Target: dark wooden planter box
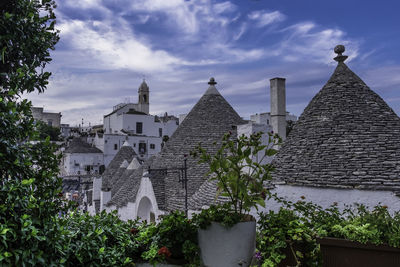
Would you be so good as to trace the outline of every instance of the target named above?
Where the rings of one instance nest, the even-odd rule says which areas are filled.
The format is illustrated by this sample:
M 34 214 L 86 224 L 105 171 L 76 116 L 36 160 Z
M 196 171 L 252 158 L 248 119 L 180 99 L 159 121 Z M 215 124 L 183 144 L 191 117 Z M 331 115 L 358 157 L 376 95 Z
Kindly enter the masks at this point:
M 400 249 L 391 247 L 386 245 L 381 245 L 377 246 L 372 244 L 364 244 L 343 239 L 331 238 L 320 238 L 316 241 L 320 244 L 323 260 L 323 267 L 352 267 L 356 266 L 369 267 L 400 267 Z

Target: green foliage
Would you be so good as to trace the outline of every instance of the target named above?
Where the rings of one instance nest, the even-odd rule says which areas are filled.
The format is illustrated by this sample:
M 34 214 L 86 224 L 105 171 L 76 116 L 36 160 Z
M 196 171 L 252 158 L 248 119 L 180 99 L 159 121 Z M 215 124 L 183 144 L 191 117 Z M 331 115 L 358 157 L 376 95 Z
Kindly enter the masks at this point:
M 198 253 L 199 249 L 197 243 L 197 228 L 181 211 L 177 211 L 162 217 L 162 220 L 157 225 L 151 224 L 145 224 L 139 228 L 138 239 L 142 252 L 142 258 L 153 263 L 178 260 L 181 260 L 189 266 L 198 266 L 199 262 L 199 257 Z M 169 257 L 165 253 L 161 253 L 164 246 L 170 253 Z
M 341 212 L 335 204 L 326 209 L 316 204 L 302 200 L 295 203 L 288 202 L 280 199 L 284 206 L 276 213 L 272 211 L 268 213 L 260 213 L 260 219 L 258 222 L 258 231 L 257 248 L 262 258 L 263 266 L 275 266 L 281 262 L 286 256 L 288 247 L 297 260 L 297 266 L 321 266 L 321 261 L 319 247 L 316 242 L 316 237 L 330 237 L 346 239 L 363 243 L 380 244 L 387 244 L 391 246 L 400 248 L 400 212 L 390 214 L 385 206 L 376 206 L 372 210 L 363 205 L 349 206 Z
M 4 95 L 9 94 L 15 95 L 23 92 L 44 91 L 47 85 L 51 73 L 43 71 L 44 67 L 51 61 L 49 50 L 53 49 L 59 38 L 57 30 L 54 29 L 55 21 L 55 15 L 53 11 L 55 7 L 55 2 L 51 0 L 4 0 L 0 12 L 0 44 L 1 54 L 0 77 L 1 85 Z
M 205 229 L 213 222 L 218 222 L 222 225 L 227 228 L 231 227 L 239 222 L 243 221 L 247 218 L 237 213 L 232 213 L 231 207 L 229 203 L 222 205 L 211 205 L 208 209 L 204 209 L 198 214 L 194 214 L 192 219 L 195 224 L 201 229 Z
M 54 229 L 55 216 L 64 209 L 58 195 L 61 191 L 61 180 L 57 178 L 59 158 L 55 154 L 55 148 L 47 139 L 35 144 L 30 141 L 37 139 L 37 134 L 34 129 L 30 102 L 19 97 L 24 93 L 36 91 L 43 92 L 51 74 L 42 70 L 50 60 L 48 50 L 53 48 L 58 39 L 57 31 L 54 30 L 54 16 L 53 9 L 55 5 L 53 1 L 7 0 L 1 2 L 0 19 L 0 153 L 0 265 L 21 266 L 50 265 L 57 265 L 56 253 L 53 245 L 49 240 L 55 239 L 58 234 Z
M 60 134 L 60 129 L 56 127 L 51 126 L 41 121 L 36 121 L 35 123 L 36 129 L 38 132 L 39 133 L 38 140 L 43 140 L 47 138 L 47 136 L 50 140 L 51 141 L 61 141 Z
M 112 213 L 108 213 L 104 212 L 94 216 L 91 216 L 86 213 L 74 212 L 57 220 L 57 227 L 60 232 L 58 240 L 53 241 L 56 246 L 60 263 L 66 266 L 119 266 L 128 265 L 138 258 L 139 252 L 139 243 L 136 239 L 136 233 L 133 229 L 137 228 L 137 222 L 131 221 L 125 222 L 120 220 L 116 214 L 116 212 Z
M 371 243 L 376 245 L 383 244 L 387 244 L 390 246 L 400 248 L 400 212 L 396 212 L 391 215 L 385 206 L 376 206 L 372 209 L 367 208 L 365 205 L 358 204 L 354 207 L 348 207 L 342 212 L 340 212 L 336 209 L 328 214 L 325 214 L 326 217 L 330 216 L 336 218 L 341 218 L 334 223 L 330 223 L 328 226 L 321 223 L 315 222 L 315 231 L 321 236 L 342 238 L 363 243 Z M 325 211 L 320 212 L 325 213 Z
M 281 261 L 287 257 L 287 253 L 293 257 L 296 264 L 296 266 L 321 266 L 321 259 L 319 251 L 319 247 L 316 241 L 316 235 L 308 225 L 307 221 L 302 217 L 297 215 L 295 211 L 286 208 L 282 208 L 277 212 L 270 211 L 267 213 L 260 213 L 260 218 L 258 222 L 257 243 L 257 249 L 260 253 L 263 260 L 262 262 L 263 266 L 277 266 Z
M 273 169 L 272 164 L 261 164 L 266 157 L 276 154 L 275 146 L 281 143 L 281 139 L 276 135 L 269 134 L 269 138 L 268 145 L 263 145 L 261 139 L 262 133 L 253 134 L 249 137 L 243 135 L 234 139 L 230 133 L 224 135 L 221 146 L 215 154 L 211 154 L 199 145 L 194 152 L 190 153 L 194 156 L 199 156 L 200 160 L 199 163 L 207 163 L 211 170 L 206 174 L 211 176 L 210 180 L 217 180 L 218 194 L 229 198 L 234 213 L 241 215 L 249 212 L 252 207 L 257 208 L 257 205 L 265 206 L 265 199 L 269 192 L 264 186 L 264 182 L 272 178 L 270 174 Z M 261 157 L 258 157 L 259 153 L 263 153 Z

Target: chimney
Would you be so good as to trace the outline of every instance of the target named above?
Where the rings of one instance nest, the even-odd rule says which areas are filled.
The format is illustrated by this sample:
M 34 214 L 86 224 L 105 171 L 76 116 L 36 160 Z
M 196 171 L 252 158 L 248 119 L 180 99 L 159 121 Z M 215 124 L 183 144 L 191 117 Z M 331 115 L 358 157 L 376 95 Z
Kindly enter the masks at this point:
M 276 133 L 284 140 L 286 139 L 286 103 L 285 82 L 285 78 L 274 78 L 270 80 L 270 87 L 271 113 L 270 111 L 272 130 Z

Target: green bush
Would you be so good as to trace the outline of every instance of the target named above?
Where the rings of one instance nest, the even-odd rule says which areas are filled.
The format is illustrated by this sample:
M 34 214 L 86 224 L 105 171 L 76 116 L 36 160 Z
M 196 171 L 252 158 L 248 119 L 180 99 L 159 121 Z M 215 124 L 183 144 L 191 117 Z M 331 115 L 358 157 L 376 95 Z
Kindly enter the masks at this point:
M 177 260 L 181 260 L 189 266 L 199 266 L 199 251 L 197 239 L 197 226 L 180 211 L 175 211 L 168 215 L 163 216 L 161 221 L 157 225 L 151 224 L 150 225 L 144 224 L 139 228 L 138 241 L 140 243 L 142 251 L 142 259 L 153 263 Z
M 278 212 L 270 211 L 267 213 L 259 213 L 257 240 L 257 246 L 258 254 L 262 259 L 262 266 L 277 266 L 283 260 L 291 255 L 295 260 L 297 266 L 321 266 L 321 259 L 319 251 L 319 247 L 316 241 L 316 235 L 310 227 L 304 217 L 299 216 L 293 209 L 281 208 Z
M 302 200 L 295 203 L 288 202 L 281 199 L 278 200 L 285 205 L 278 212 L 260 213 L 260 218 L 258 222 L 257 254 L 261 258 L 262 266 L 276 266 L 286 257 L 287 247 L 297 261 L 297 266 L 318 266 L 322 265 L 319 247 L 316 241 L 316 237 L 328 237 L 341 238 L 362 243 L 369 243 L 377 245 L 384 244 L 394 247 L 400 248 L 400 212 L 390 214 L 385 206 L 377 206 L 371 209 L 363 205 L 358 204 L 346 207 L 343 211 L 339 210 L 336 204 L 326 209 L 316 204 Z
M 138 227 L 136 221 L 131 221 L 125 222 L 119 219 L 116 213 L 109 213 L 103 212 L 92 217 L 87 213 L 73 212 L 66 216 L 56 219 L 60 233 L 60 239 L 54 242 L 57 246 L 58 254 L 60 258 L 60 262 L 66 266 L 118 266 L 127 265 L 139 259 L 139 244 L 136 238 L 136 233 L 135 229 Z

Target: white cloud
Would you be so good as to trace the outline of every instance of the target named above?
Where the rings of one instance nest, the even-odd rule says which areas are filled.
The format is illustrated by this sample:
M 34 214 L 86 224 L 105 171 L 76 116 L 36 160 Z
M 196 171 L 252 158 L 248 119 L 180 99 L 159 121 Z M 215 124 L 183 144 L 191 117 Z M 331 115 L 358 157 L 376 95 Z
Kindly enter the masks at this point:
M 234 30 L 234 33 L 233 40 L 237 41 L 238 40 L 239 40 L 246 31 L 247 29 L 247 25 L 246 23 L 242 23 L 240 27 L 239 28 Z
M 103 5 L 101 5 L 101 0 L 65 0 L 63 1 L 67 6 L 71 7 L 76 8 L 78 7 L 83 9 L 94 8 L 99 8 Z
M 227 13 L 232 12 L 236 10 L 236 5 L 235 5 L 228 1 L 220 3 L 218 3 L 213 5 L 213 11 L 218 14 L 219 14 L 227 12 Z
M 150 18 L 150 15 L 140 15 L 138 16 L 140 23 L 144 24 L 147 23 Z
M 272 24 L 285 20 L 286 16 L 280 12 L 278 11 L 268 12 L 264 10 L 260 10 L 262 11 L 255 11 L 251 12 L 248 16 L 249 19 L 255 21 L 257 26 L 259 27 L 263 27 Z
M 139 41 L 123 21 L 116 27 L 112 27 L 106 22 L 95 21 L 95 22 L 75 20 L 65 20 L 58 27 L 61 31 L 61 37 L 68 41 L 75 49 L 86 52 L 95 60 L 100 62 L 112 69 L 129 69 L 137 71 L 144 71 L 165 70 L 175 64 L 181 63 L 181 60 L 171 55 L 167 52 L 162 50 L 152 50 L 151 46 Z
M 333 58 L 335 55 L 333 49 L 336 45 L 341 44 L 346 45 L 346 53 L 349 57 L 348 62 L 357 57 L 358 53 L 359 42 L 346 37 L 346 33 L 341 30 L 335 29 L 318 27 L 317 25 L 311 22 L 302 22 L 286 28 L 281 31 L 286 36 L 276 46 L 277 54 L 287 61 L 295 62 L 307 60 L 327 64 L 334 64 Z
M 128 97 L 136 101 L 138 87 L 144 73 L 151 90 L 151 113 L 158 114 L 165 112 L 176 114 L 188 112 L 208 87 L 207 82 L 211 76 L 215 76 L 220 91 L 242 116 L 247 116 L 253 113 L 268 111 L 268 78 L 282 76 L 287 78 L 288 107 L 298 115 L 311 98 L 322 86 L 331 73 L 334 55 L 333 47 L 339 43 L 346 44 L 346 54 L 351 57 L 347 62 L 358 55 L 359 41 L 348 38 L 343 30 L 323 27 L 312 22 L 301 22 L 279 30 L 280 24 L 286 17 L 278 11 L 256 11 L 246 14 L 230 2 L 217 3 L 213 0 L 197 0 L 193 1 L 175 0 L 125 0 L 132 6 L 128 6 L 122 11 L 108 9 L 98 0 L 86 0 L 82 5 L 82 9 L 96 9 L 96 15 L 100 9 L 103 19 L 98 21 L 66 17 L 67 13 L 63 16 L 61 8 L 58 15 L 61 32 L 61 48 L 52 53 L 54 61 L 50 65 L 54 78 L 45 94 L 33 98 L 36 105 L 44 105 L 49 109 L 63 112 L 63 122 L 79 122 L 82 117 L 97 123 L 114 105 Z M 382 77 L 387 77 L 388 84 L 398 85 L 395 75 L 384 76 L 385 72 L 395 73 L 400 71 L 395 69 L 383 69 L 379 72 Z M 258 27 L 267 27 L 274 30 L 273 39 L 268 39 L 270 32 Z M 68 5 L 79 4 L 77 0 L 67 0 Z M 262 31 L 266 38 L 257 38 Z
M 391 90 L 396 91 L 400 89 L 400 66 L 392 65 L 394 66 L 387 66 L 371 69 L 366 71 L 365 78 L 365 82 L 374 90 L 384 88 L 388 91 Z

